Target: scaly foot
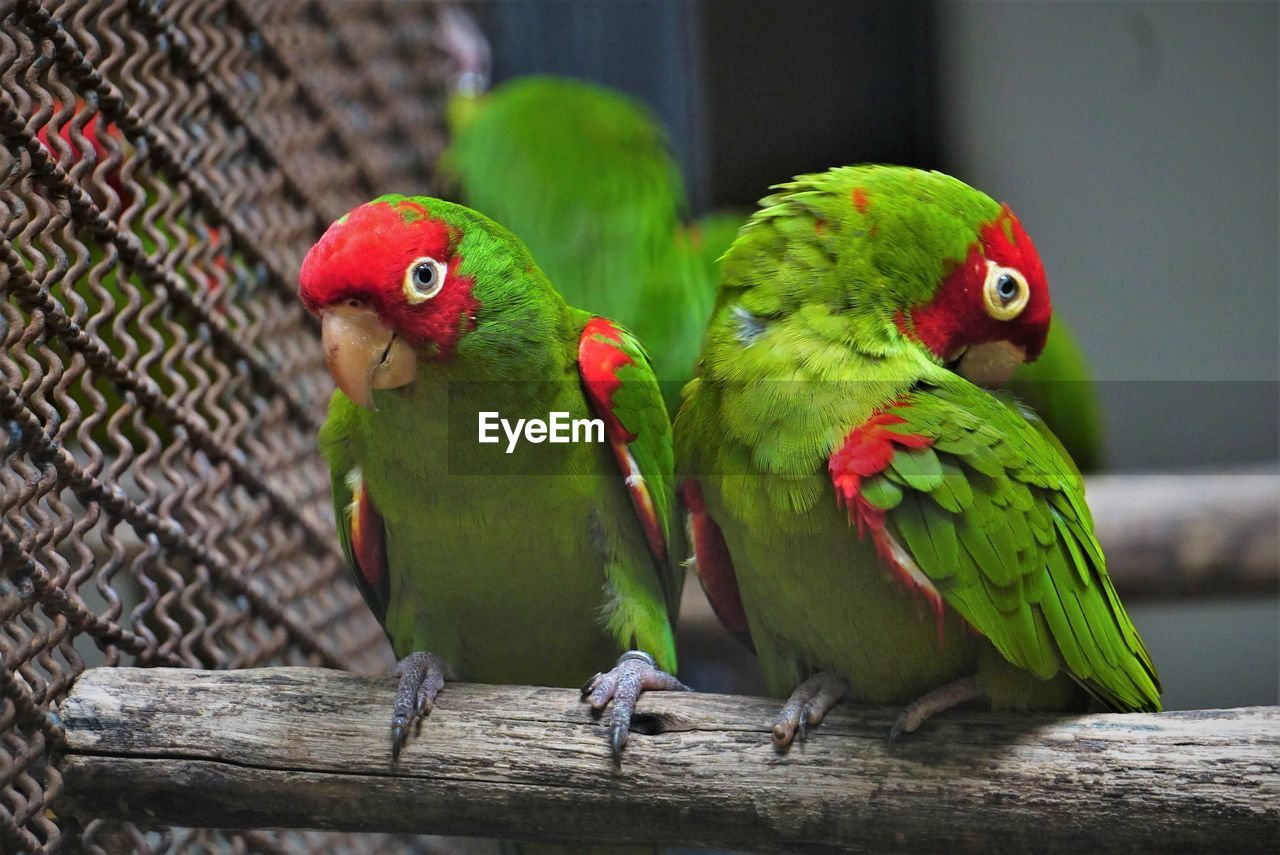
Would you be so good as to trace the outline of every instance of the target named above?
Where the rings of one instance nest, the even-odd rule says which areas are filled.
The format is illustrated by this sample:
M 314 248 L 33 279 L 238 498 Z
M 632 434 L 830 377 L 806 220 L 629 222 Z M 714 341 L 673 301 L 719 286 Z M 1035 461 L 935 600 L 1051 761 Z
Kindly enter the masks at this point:
M 612 701 L 611 738 L 612 753 L 615 763 L 620 763 L 621 753 L 626 743 L 636 702 L 643 691 L 693 691 L 671 675 L 658 668 L 655 659 L 644 651 L 633 650 L 622 653 L 612 671 L 597 674 L 581 688 L 582 699 L 589 702 L 593 710 L 599 712 Z
M 984 693 L 975 677 L 971 676 L 956 680 L 930 692 L 905 707 L 890 731 L 889 740 L 891 745 L 904 733 L 914 732 L 929 718 L 956 705 L 981 697 Z
M 393 758 L 398 755 L 407 737 L 409 727 L 415 719 L 423 718 L 432 710 L 436 697 L 447 679 L 456 679 L 453 670 L 447 662 L 435 654 L 424 651 L 417 651 L 400 660 L 393 670 L 393 676 L 400 676 L 400 681 L 394 706 L 391 728 Z
M 839 701 L 849 689 L 846 682 L 830 672 L 819 672 L 801 683 L 793 692 L 775 720 L 773 726 L 773 742 L 779 748 L 785 748 L 790 745 L 798 733 L 800 740 L 805 741 L 808 726 L 819 724 L 827 711 Z

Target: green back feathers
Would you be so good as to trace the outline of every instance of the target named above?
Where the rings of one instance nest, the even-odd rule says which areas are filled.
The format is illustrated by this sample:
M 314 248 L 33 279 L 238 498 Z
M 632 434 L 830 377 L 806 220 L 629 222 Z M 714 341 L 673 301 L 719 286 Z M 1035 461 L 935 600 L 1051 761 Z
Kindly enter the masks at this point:
M 726 286 L 763 288 L 777 292 L 755 300 L 768 312 L 818 300 L 881 322 L 890 322 L 896 310 L 928 301 L 950 265 L 963 261 L 982 224 L 998 217 L 1000 206 L 986 195 L 942 173 L 890 166 L 855 166 L 802 177 L 776 187 L 777 192 L 763 200 L 724 261 Z M 785 274 L 796 266 L 807 272 L 801 278 Z

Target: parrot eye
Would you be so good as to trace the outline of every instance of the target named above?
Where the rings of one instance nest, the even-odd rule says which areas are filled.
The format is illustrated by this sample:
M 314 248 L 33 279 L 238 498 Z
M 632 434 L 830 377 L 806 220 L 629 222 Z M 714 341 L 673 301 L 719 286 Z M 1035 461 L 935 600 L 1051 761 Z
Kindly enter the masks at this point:
M 405 273 L 403 288 L 406 299 L 413 304 L 419 304 L 437 295 L 443 287 L 447 269 L 443 263 L 430 257 L 422 257 L 411 262 Z
M 985 311 L 993 318 L 1002 321 L 1011 320 L 1019 315 L 1026 307 L 1030 294 L 1030 290 L 1025 278 L 1020 272 L 1012 268 L 1003 267 L 989 261 L 983 294 Z

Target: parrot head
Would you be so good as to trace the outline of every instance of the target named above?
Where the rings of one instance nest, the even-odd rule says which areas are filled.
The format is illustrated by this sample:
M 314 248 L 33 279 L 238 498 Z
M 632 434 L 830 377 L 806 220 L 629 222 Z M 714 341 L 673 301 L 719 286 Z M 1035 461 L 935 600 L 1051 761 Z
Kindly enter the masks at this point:
M 1053 310 L 1040 256 L 1013 211 L 973 188 L 941 173 L 896 166 L 856 166 L 796 178 L 765 201 L 724 261 L 730 280 L 769 280 L 769 269 L 759 276 L 760 255 L 750 253 L 752 229 L 785 229 L 784 252 L 772 251 L 784 266 L 806 265 L 811 272 L 799 280 L 808 283 L 804 289 L 789 289 L 806 301 L 819 294 L 834 313 L 853 324 L 853 336 L 874 347 L 900 335 L 924 347 L 935 360 L 974 382 L 989 386 L 1003 385 L 1020 363 L 1034 360 L 1043 350 Z M 797 235 L 821 250 L 817 254 L 794 249 Z
M 995 217 L 980 223 L 963 256 L 949 257 L 944 264 L 942 276 L 925 299 L 903 307 L 896 320 L 900 329 L 926 346 L 943 363 L 972 382 L 987 386 L 1002 386 L 1021 363 L 1034 361 L 1044 349 L 1052 314 L 1050 297 L 1041 259 L 1017 218 L 1007 206 L 1001 206 Z
M 1035 360 L 1044 348 L 1053 311 L 1042 263 L 1034 246 L 1013 211 L 972 187 L 941 173 L 895 167 L 873 167 L 851 177 L 848 206 L 867 232 L 865 243 L 881 270 L 895 274 L 897 286 L 882 289 L 899 332 L 923 345 L 939 361 L 971 381 L 986 386 L 1002 386 L 1021 363 Z
M 354 403 L 374 409 L 373 391 L 407 387 L 427 365 L 456 361 L 465 338 L 477 329 L 481 305 L 512 305 L 499 297 L 521 279 L 518 272 L 535 270 L 522 244 L 504 229 L 469 209 L 433 198 L 386 195 L 361 206 L 334 222 L 307 254 L 301 268 L 299 294 L 307 310 L 321 319 L 325 360 L 336 385 Z

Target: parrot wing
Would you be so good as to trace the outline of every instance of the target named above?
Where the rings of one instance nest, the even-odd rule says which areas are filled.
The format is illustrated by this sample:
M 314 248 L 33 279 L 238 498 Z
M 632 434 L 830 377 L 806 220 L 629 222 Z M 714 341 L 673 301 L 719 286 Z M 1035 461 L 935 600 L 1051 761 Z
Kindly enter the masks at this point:
M 703 497 L 700 483 L 695 478 L 686 478 L 681 482 L 678 493 L 685 510 L 687 531 L 694 559 L 689 563 L 694 569 L 706 597 L 720 623 L 743 645 L 754 650 L 748 619 L 738 585 L 735 567 L 722 531 L 710 513 Z
M 332 412 L 321 433 L 320 445 L 330 469 L 335 521 L 341 547 L 358 589 L 366 603 L 384 628 L 390 593 L 389 567 L 387 559 L 384 523 L 365 487 L 360 468 L 347 453 L 347 444 L 339 435 L 344 421 L 337 412 Z
M 682 573 L 671 559 L 674 531 L 672 524 L 674 505 L 674 457 L 670 427 L 659 386 L 649 358 L 641 344 L 626 330 L 603 317 L 594 317 L 586 323 L 579 341 L 579 370 L 588 401 L 595 415 L 604 422 L 607 438 L 614 453 L 659 572 L 662 589 L 669 615 L 676 614 L 681 591 Z
M 828 462 L 835 489 L 863 536 L 870 535 L 883 562 L 905 585 L 931 602 L 941 622 L 945 602 L 1014 664 L 1046 679 L 1062 668 L 1093 695 L 1115 710 L 1159 711 L 1160 684 L 1149 655 L 1113 589 L 1084 498 L 1084 483 L 1073 465 L 1045 438 L 1046 429 L 1032 423 L 1005 401 L 959 379 L 918 386 L 853 430 Z

